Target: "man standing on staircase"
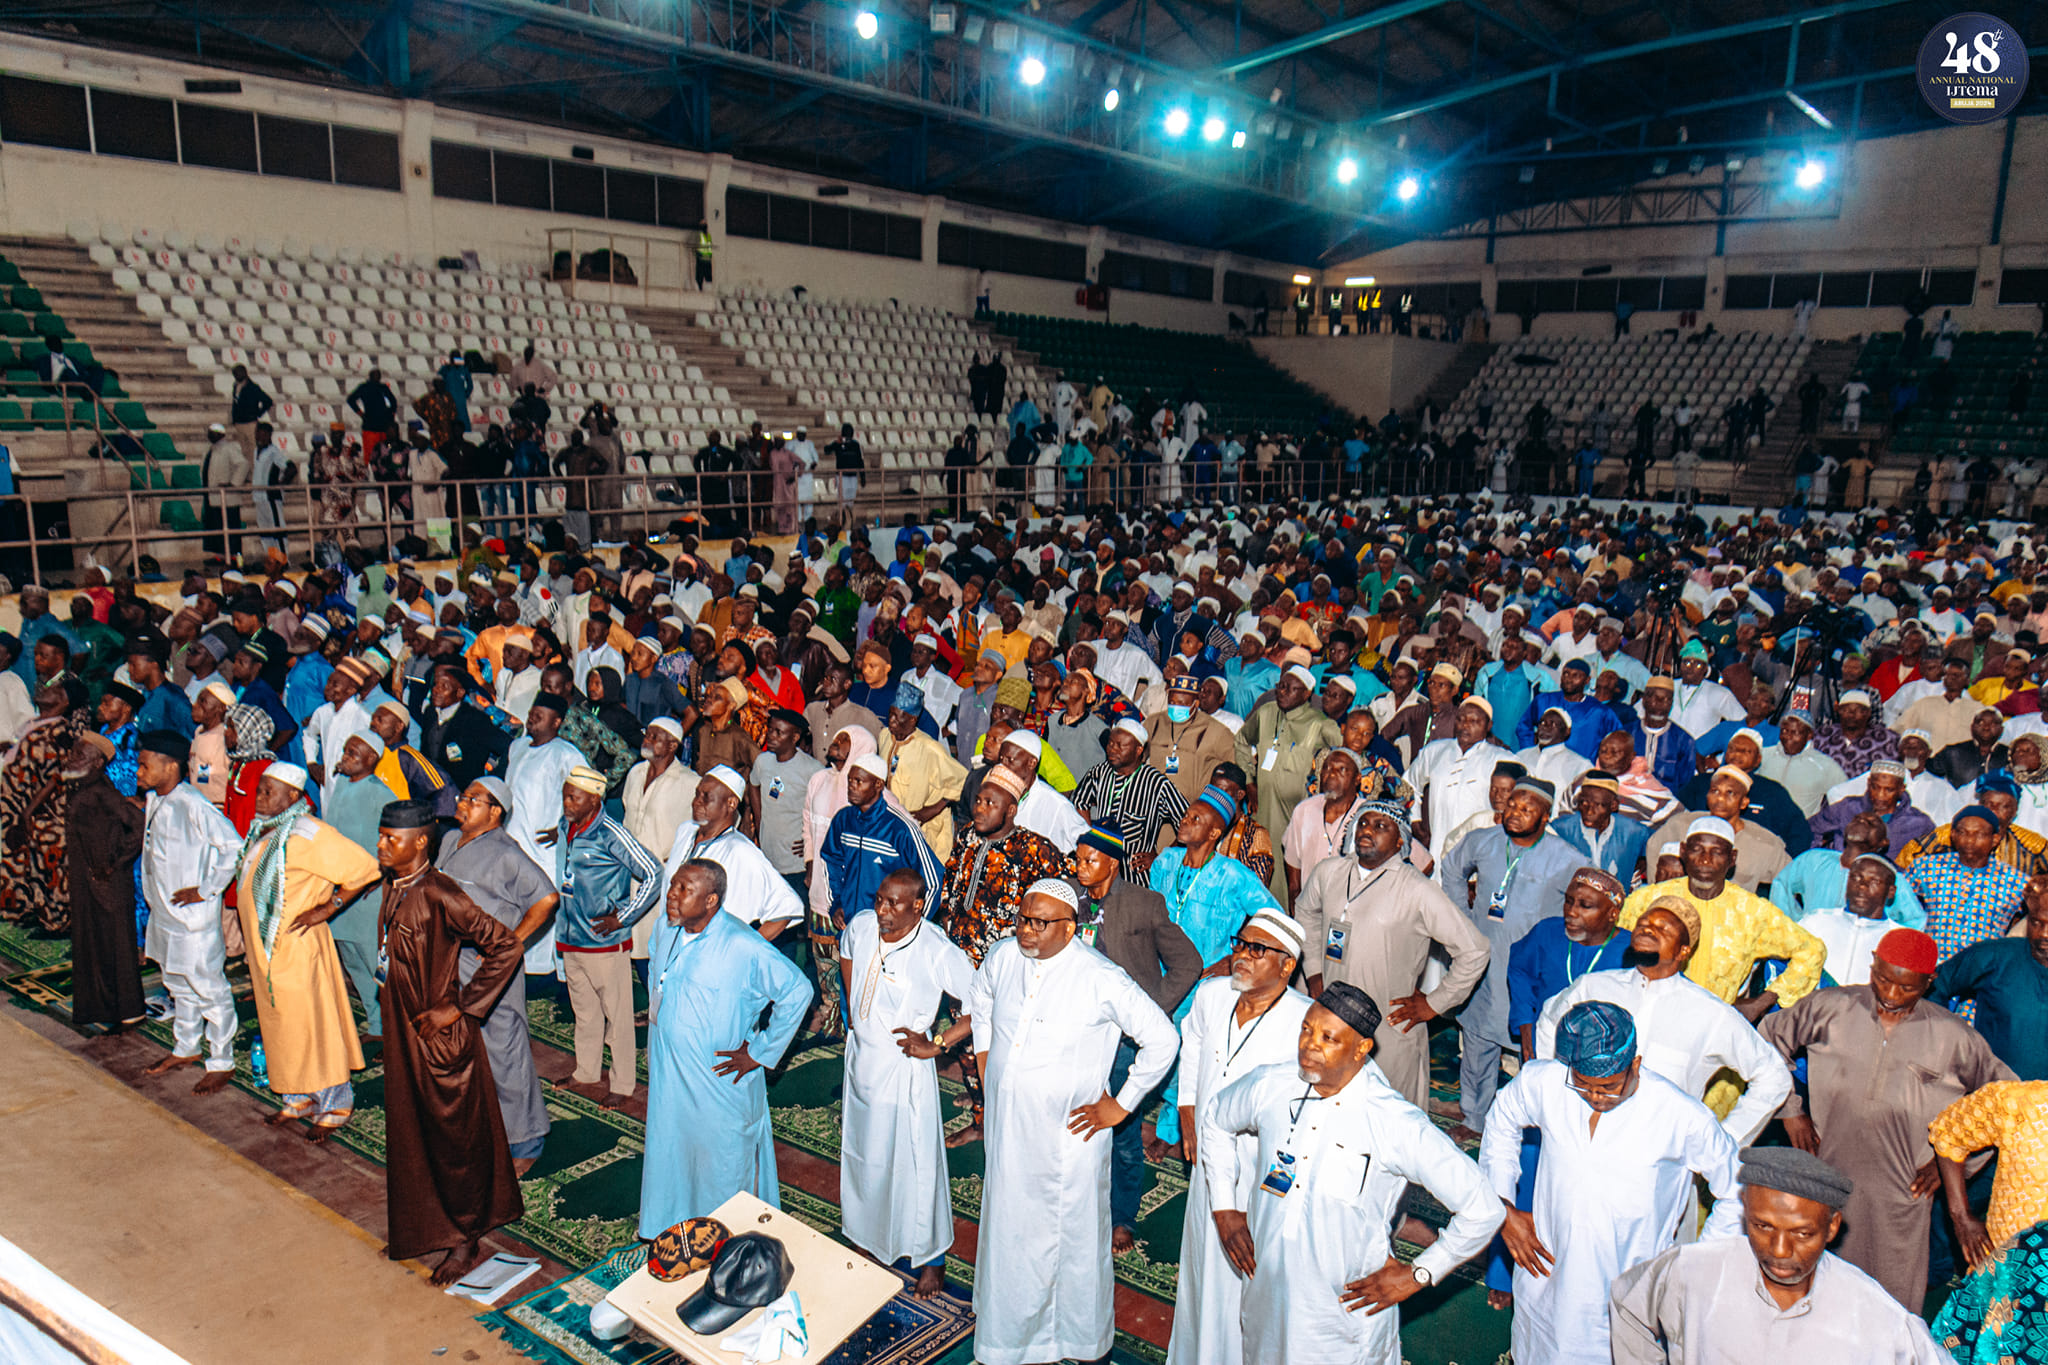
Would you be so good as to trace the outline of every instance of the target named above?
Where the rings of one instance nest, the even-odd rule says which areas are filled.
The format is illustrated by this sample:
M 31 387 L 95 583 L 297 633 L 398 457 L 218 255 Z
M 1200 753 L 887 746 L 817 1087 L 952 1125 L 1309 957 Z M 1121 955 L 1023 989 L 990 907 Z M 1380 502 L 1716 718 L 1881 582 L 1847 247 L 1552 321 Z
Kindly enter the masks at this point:
M 202 511 L 202 525 L 210 532 L 218 532 L 227 527 L 240 525 L 240 518 L 229 490 L 240 490 L 250 487 L 251 465 L 247 447 L 237 439 L 229 439 L 226 425 L 214 423 L 208 427 L 208 446 L 202 458 L 202 485 L 207 490 Z M 239 537 L 209 536 L 204 543 L 204 553 L 228 558 L 239 552 Z
M 250 377 L 245 366 L 237 364 L 232 371 L 230 424 L 243 451 L 252 452 L 260 448 L 257 443 L 257 423 L 269 415 L 275 405 L 272 397 Z

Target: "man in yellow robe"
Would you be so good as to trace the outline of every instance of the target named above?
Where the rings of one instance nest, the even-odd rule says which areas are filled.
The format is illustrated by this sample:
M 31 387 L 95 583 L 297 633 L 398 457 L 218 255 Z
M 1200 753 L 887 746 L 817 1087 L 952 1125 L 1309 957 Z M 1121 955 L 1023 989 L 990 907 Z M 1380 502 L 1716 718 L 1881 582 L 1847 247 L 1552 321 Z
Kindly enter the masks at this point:
M 322 1141 L 347 1122 L 354 1106 L 350 1072 L 365 1065 L 342 969 L 328 922 L 381 875 L 375 856 L 313 816 L 305 801 L 306 771 L 298 765 L 278 762 L 265 769 L 255 796 L 255 816 L 237 868 L 238 904 L 271 1088 L 283 1097 L 285 1107 L 265 1121 L 275 1126 L 302 1118 L 312 1122 L 308 1140 Z
M 961 797 L 967 770 L 949 754 L 941 743 L 918 727 L 924 708 L 924 694 L 915 684 L 905 681 L 896 686 L 878 754 L 889 766 L 888 788 L 918 823 L 926 841 L 941 864 L 950 856 L 954 840 L 953 804 Z

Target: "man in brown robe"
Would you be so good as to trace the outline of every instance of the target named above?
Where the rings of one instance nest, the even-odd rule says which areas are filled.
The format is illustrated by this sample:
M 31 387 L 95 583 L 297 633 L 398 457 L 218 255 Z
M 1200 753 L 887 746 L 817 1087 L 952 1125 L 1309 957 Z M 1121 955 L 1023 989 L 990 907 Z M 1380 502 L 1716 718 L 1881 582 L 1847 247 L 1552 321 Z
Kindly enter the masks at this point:
M 106 775 L 106 764 L 114 756 L 114 745 L 105 735 L 83 732 L 65 761 L 61 776 L 68 791 L 65 844 L 73 869 L 70 887 L 70 930 L 73 947 L 73 1023 L 80 1026 L 98 1024 L 113 1032 L 142 1020 L 145 1014 L 136 931 L 134 866 L 142 848 L 144 812 L 133 800 L 122 795 Z
M 1928 1136 L 1928 1125 L 1950 1103 L 1994 1080 L 2012 1079 L 2012 1073 L 1974 1029 L 1927 996 L 1939 952 L 1932 938 L 1917 930 L 1898 927 L 1881 939 L 1872 957 L 1870 984 L 1819 990 L 1763 1020 L 1758 1031 L 1790 1061 L 1805 1053 L 1810 1083 L 1805 1102 L 1796 1090 L 1779 1111 L 1792 1144 L 1825 1160 L 1852 1178 L 1855 1188 L 1843 1210 L 1847 1226 L 1835 1251 L 1876 1279 L 1910 1312 L 1919 1313 L 1926 1292 L 1929 1266 L 1929 1221 L 1940 1174 Z
M 409 801 L 387 804 L 380 820 L 377 854 L 387 882 L 378 930 L 382 957 L 389 1259 L 404 1260 L 443 1250 L 431 1280 L 438 1285 L 451 1283 L 477 1264 L 482 1234 L 524 1216 L 481 1025 L 523 961 L 523 945 L 511 929 L 479 908 L 450 877 L 433 869 L 428 853 L 435 812 L 430 802 Z M 465 986 L 460 980 L 460 953 L 465 943 L 481 953 L 481 964 Z

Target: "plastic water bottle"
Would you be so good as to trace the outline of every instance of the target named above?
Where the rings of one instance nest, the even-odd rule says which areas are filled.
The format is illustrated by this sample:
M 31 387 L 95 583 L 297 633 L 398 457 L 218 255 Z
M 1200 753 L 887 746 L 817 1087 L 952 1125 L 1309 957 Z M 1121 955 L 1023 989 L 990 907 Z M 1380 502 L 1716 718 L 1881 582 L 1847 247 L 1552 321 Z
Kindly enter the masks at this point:
M 269 1079 L 262 1035 L 259 1030 L 255 1035 L 250 1050 L 250 1057 L 253 1079 L 258 1087 L 269 1088 Z

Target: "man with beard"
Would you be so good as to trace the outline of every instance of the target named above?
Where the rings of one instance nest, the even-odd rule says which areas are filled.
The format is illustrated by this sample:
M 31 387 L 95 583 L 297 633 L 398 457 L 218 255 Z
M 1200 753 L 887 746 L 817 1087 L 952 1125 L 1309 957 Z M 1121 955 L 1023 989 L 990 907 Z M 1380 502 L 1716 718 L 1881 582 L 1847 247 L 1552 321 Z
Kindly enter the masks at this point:
M 1197 1137 L 1197 1120 L 1211 1100 L 1230 1084 L 1268 1065 L 1285 1066 L 1294 1056 L 1302 1024 L 1313 1002 L 1288 984 L 1303 950 L 1302 930 L 1296 921 L 1270 909 L 1252 915 L 1237 932 L 1230 957 L 1228 978 L 1202 982 L 1182 1023 L 1180 1097 L 1181 1155 L 1199 1175 L 1201 1152 Z M 1240 1365 L 1244 1358 L 1240 1313 L 1244 1288 L 1217 1235 L 1206 1179 L 1191 1181 L 1182 1236 L 1183 1254 L 1167 1365 Z M 1229 1139 L 1239 1147 L 1232 1207 L 1243 1207 L 1251 1197 L 1257 1142 L 1243 1135 Z
M 1224 1253 L 1245 1283 L 1241 1316 L 1244 1361 L 1342 1361 L 1368 1365 L 1398 1365 L 1400 1314 L 1387 1311 L 1427 1287 L 1444 1282 L 1453 1269 L 1483 1250 L 1501 1223 L 1503 1207 L 1477 1168 L 1423 1113 L 1391 1088 L 1371 1058 L 1382 1021 L 1376 1004 L 1354 985 L 1332 983 L 1303 1015 L 1294 1062 L 1262 1066 L 1222 1089 L 1201 1113 L 1196 1156 Z M 1390 1236 L 1396 1211 L 1412 1181 L 1450 1210 L 1450 1221 L 1411 1265 L 1393 1257 Z M 1244 1136 L 1256 1142 L 1256 1159 L 1246 1163 Z
M 1311 996 L 1321 997 L 1327 984 L 1348 983 L 1366 994 L 1392 1003 L 1373 1040 L 1376 1064 L 1399 1093 L 1418 1106 L 1427 1095 L 1428 1022 L 1464 1002 L 1488 967 L 1489 944 L 1435 883 L 1406 861 L 1412 837 L 1404 803 L 1394 799 L 1364 801 L 1356 831 L 1356 859 L 1326 858 L 1310 874 L 1292 911 L 1306 935 L 1302 966 Z M 1430 992 L 1420 988 L 1426 963 L 1436 945 L 1443 946 L 1451 961 L 1442 981 Z
M 64 849 L 72 870 L 70 882 L 73 983 L 73 1023 L 118 1032 L 142 1020 L 145 1014 L 137 946 L 135 864 L 142 852 L 145 818 L 141 805 L 118 791 L 106 773 L 116 746 L 104 735 L 86 732 L 74 744 L 60 774 L 67 791 Z
M 1275 685 L 1273 697 L 1255 708 L 1236 737 L 1236 762 L 1257 777 L 1258 817 L 1276 848 L 1282 845 L 1289 820 L 1307 793 L 1308 778 L 1321 754 L 1343 744 L 1341 726 L 1310 703 L 1316 680 L 1308 668 L 1296 664 L 1285 671 Z M 1286 884 L 1277 870 L 1268 885 L 1278 895 Z
M 1066 881 L 1044 879 L 1028 887 L 1018 912 L 1016 935 L 994 945 L 975 977 L 965 1007 L 987 1093 L 987 1170 L 980 1221 L 983 1233 L 975 1283 L 975 1357 L 989 1365 L 1099 1358 L 1107 1354 L 1114 1338 L 1109 1193 L 1110 1142 L 1090 1143 L 1133 1112 L 1171 1066 L 1179 1042 L 1166 1015 L 1121 968 L 1076 939 L 1079 895 Z M 1119 1038 L 1133 1037 L 1139 1048 L 1124 1087 L 1113 1097 L 1106 1086 Z
M 450 1285 L 478 1262 L 482 1234 L 524 1216 L 524 1207 L 510 1157 L 482 1029 L 501 991 L 521 971 L 521 945 L 511 929 L 479 908 L 451 878 L 433 868 L 428 849 L 436 817 L 430 803 L 392 802 L 382 813 L 376 844 L 386 886 L 379 922 L 384 1008 L 392 1023 L 384 1052 L 388 1258 L 401 1261 L 442 1250 L 431 1283 Z M 480 953 L 480 965 L 464 983 L 459 958 L 465 945 Z

